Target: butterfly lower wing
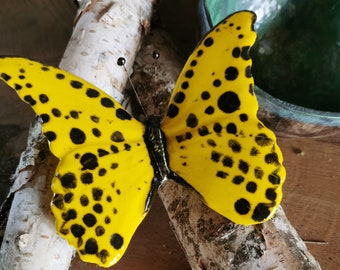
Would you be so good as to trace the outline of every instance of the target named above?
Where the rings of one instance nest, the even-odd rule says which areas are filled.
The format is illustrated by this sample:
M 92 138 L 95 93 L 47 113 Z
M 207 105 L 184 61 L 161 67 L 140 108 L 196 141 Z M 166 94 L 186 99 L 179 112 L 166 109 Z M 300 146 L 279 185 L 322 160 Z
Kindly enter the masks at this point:
M 162 124 L 162 128 L 166 136 L 170 168 L 193 187 L 203 198 L 208 206 L 234 222 L 245 225 L 263 222 L 271 217 L 280 203 L 282 195 L 282 186 L 285 176 L 285 170 L 282 164 L 283 159 L 274 134 L 261 123 L 256 116 L 258 105 L 253 89 L 254 82 L 251 73 L 251 60 L 248 51 L 255 41 L 256 35 L 253 29 L 255 14 L 245 11 L 236 13 L 228 17 L 209 32 L 203 39 L 190 57 L 180 75 L 173 93 L 167 116 Z
M 56 194 L 52 204 L 52 209 L 56 219 L 57 229 L 60 234 L 76 247 L 81 258 L 107 267 L 118 260 L 125 250 L 135 230 L 145 215 L 146 205 L 150 190 L 153 177 L 153 170 L 146 146 L 143 140 L 144 127 L 141 123 L 134 119 L 112 98 L 94 86 L 83 80 L 62 70 L 23 58 L 9 57 L 2 57 L 0 61 L 0 78 L 15 90 L 21 99 L 31 105 L 33 109 L 43 120 L 43 131 L 49 141 L 51 152 L 60 159 L 56 176 L 53 180 L 53 190 Z M 88 205 L 82 205 L 82 194 L 87 195 Z M 102 194 L 100 201 L 96 199 L 95 191 Z M 97 222 L 93 224 L 95 218 Z
M 60 163 L 56 171 L 56 176 L 52 182 L 52 189 L 55 195 L 52 204 L 52 211 L 56 219 L 56 230 L 77 249 L 82 260 L 107 267 L 117 262 L 124 253 L 131 238 L 146 214 L 145 205 L 149 195 L 153 173 L 149 165 L 148 156 L 142 151 L 122 151 L 118 153 L 112 153 L 98 157 L 94 162 L 92 154 L 93 147 L 84 147 L 67 155 Z M 84 169 L 84 163 L 91 164 Z M 102 145 L 103 150 L 108 145 Z

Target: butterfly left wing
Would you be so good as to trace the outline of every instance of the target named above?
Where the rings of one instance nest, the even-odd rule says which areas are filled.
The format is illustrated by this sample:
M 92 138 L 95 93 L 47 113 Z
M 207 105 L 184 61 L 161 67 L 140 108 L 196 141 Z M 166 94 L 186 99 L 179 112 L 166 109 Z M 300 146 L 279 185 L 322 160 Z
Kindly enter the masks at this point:
M 43 131 L 49 141 L 49 145 L 53 154 L 60 159 L 55 176 L 52 181 L 52 189 L 55 194 L 52 203 L 52 211 L 56 219 L 57 232 L 76 248 L 82 260 L 94 263 L 107 267 L 117 262 L 125 251 L 136 229 L 146 214 L 146 205 L 149 198 L 154 171 L 143 139 L 144 127 L 141 123 L 131 117 L 116 101 L 96 87 L 81 79 L 62 70 L 23 58 L 9 57 L 1 57 L 0 62 L 0 78 L 16 91 L 20 98 L 31 106 L 43 121 Z
M 214 28 L 207 35 L 198 45 L 188 60 L 180 75 L 173 93 L 167 115 L 162 124 L 162 129 L 166 136 L 170 168 L 194 188 L 203 198 L 209 207 L 231 220 L 237 223 L 246 225 L 259 223 L 267 220 L 273 215 L 281 200 L 282 194 L 282 186 L 285 176 L 285 170 L 282 164 L 282 155 L 273 132 L 268 129 L 260 122 L 256 116 L 258 105 L 253 89 L 254 83 L 251 73 L 251 62 L 249 51 L 256 37 L 253 27 L 255 20 L 255 13 L 244 11 L 229 16 Z

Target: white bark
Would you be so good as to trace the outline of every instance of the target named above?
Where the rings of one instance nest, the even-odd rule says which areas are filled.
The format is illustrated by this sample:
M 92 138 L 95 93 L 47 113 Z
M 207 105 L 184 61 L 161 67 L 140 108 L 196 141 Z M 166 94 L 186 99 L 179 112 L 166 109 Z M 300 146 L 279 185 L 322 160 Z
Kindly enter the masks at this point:
M 47 150 L 47 143 L 41 132 L 41 124 L 37 121 L 30 131 L 26 152 L 22 153 L 19 165 L 14 176 L 15 182 L 11 190 L 11 193 L 15 192 L 0 253 L 0 265 L 2 270 L 56 269 L 68 269 L 73 255 L 73 249 L 68 245 L 66 241 L 60 238 L 56 233 L 54 222 L 49 206 L 53 195 L 50 188 L 50 180 L 53 175 L 57 161 Z
M 87 1 L 81 2 L 81 9 L 78 13 L 75 26 L 74 31 L 63 57 L 60 63 L 60 67 L 80 77 L 84 78 L 106 92 L 119 102 L 123 102 L 123 97 L 122 93 L 125 87 L 127 79 L 131 72 L 126 72 L 126 70 L 131 71 L 134 60 L 141 43 L 141 38 L 146 30 L 144 25 L 150 25 L 151 11 L 152 4 L 150 0 L 142 1 L 144 0 L 94 1 Z M 117 59 L 123 56 L 126 60 L 125 68 L 117 65 Z
M 185 251 L 189 263 L 193 269 L 234 269 L 232 270 L 249 269 L 257 270 L 268 269 L 313 269 L 317 270 L 321 269 L 318 263 L 308 251 L 303 241 L 299 236 L 286 217 L 282 208 L 279 208 L 274 218 L 265 223 L 255 226 L 247 226 L 237 225 L 219 215 L 204 205 L 202 201 L 189 190 L 173 182 L 169 182 L 161 187 L 159 191 L 160 196 L 166 208 L 176 235 L 178 239 Z
M 48 151 L 44 151 L 44 140 L 41 134 L 41 127 L 39 123 L 32 128 L 26 152 L 22 156 L 15 178 L 15 185 L 12 190 L 15 194 L 0 253 L 0 265 L 2 270 L 21 270 L 42 269 L 47 270 L 52 269 L 65 270 L 69 268 L 74 252 L 73 248 L 64 240 L 58 236 L 55 229 L 54 222 L 49 206 L 53 195 L 50 189 L 50 182 L 58 162 Z M 143 27 L 148 25 L 151 17 L 151 1 L 135 0 L 125 0 L 117 1 L 103 0 L 101 1 L 82 1 L 75 23 L 75 29 L 60 65 L 60 67 L 85 79 L 102 89 L 119 101 L 123 99 L 122 92 L 129 74 L 123 67 L 117 65 L 117 59 L 123 56 L 126 60 L 125 69 L 130 71 L 144 31 Z M 45 159 L 41 160 L 41 154 L 46 155 Z

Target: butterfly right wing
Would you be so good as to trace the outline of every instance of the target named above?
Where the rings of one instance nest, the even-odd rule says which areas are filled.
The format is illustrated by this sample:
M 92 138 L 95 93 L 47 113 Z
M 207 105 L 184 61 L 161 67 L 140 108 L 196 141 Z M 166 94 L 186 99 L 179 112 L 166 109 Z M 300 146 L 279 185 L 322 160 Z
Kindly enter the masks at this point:
M 273 216 L 282 198 L 282 185 L 285 179 L 285 170 L 282 164 L 283 158 L 274 133 L 263 125 L 256 115 L 258 106 L 254 91 L 254 82 L 251 72 L 251 60 L 248 52 L 255 41 L 256 35 L 253 26 L 256 17 L 254 13 L 247 11 L 241 11 L 226 18 L 208 33 L 202 40 L 189 58 L 178 79 L 171 100 L 167 116 L 161 126 L 166 136 L 170 168 L 196 190 L 210 208 L 236 223 L 246 225 L 264 222 Z

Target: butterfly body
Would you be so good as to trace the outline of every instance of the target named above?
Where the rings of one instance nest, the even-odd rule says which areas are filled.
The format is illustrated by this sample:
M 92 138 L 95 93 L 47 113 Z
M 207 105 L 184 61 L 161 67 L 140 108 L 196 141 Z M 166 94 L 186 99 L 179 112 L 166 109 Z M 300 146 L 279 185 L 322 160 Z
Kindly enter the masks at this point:
M 189 58 L 180 75 L 170 101 L 167 116 L 162 120 L 155 116 L 148 116 L 143 123 L 137 121 L 113 99 L 98 88 L 79 78 L 62 70 L 22 58 L 0 57 L 0 79 L 16 90 L 20 98 L 29 104 L 43 121 L 43 131 L 49 141 L 51 152 L 60 159 L 52 185 L 54 196 L 51 207 L 56 220 L 56 227 L 59 234 L 75 247 L 83 260 L 107 267 L 117 262 L 124 253 L 135 231 L 148 212 L 152 199 L 158 188 L 166 179 L 172 179 L 193 189 L 208 206 L 225 217 L 237 223 L 245 225 L 261 223 L 272 217 L 282 198 L 282 187 L 285 177 L 282 155 L 273 132 L 266 128 L 256 116 L 258 106 L 253 89 L 254 83 L 250 72 L 251 62 L 249 50 L 256 37 L 253 27 L 255 16 L 252 12 L 243 11 L 228 17 L 218 25 L 202 40 Z
M 169 175 L 173 175 L 169 166 L 168 157 L 168 153 L 166 147 L 166 140 L 165 135 L 160 126 L 160 117 L 153 115 L 146 118 L 143 123 L 145 126 L 144 141 L 148 149 L 149 154 L 151 163 L 154 170 L 154 177 L 152 182 L 152 186 L 145 206 L 146 212 L 150 207 L 152 199 L 156 192 L 158 188 L 166 178 L 170 177 L 174 180 L 177 180 Z

